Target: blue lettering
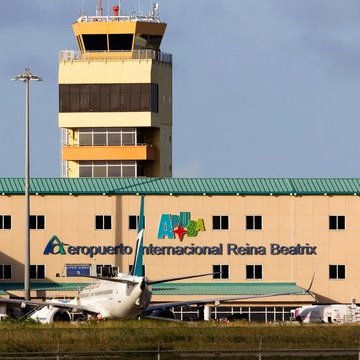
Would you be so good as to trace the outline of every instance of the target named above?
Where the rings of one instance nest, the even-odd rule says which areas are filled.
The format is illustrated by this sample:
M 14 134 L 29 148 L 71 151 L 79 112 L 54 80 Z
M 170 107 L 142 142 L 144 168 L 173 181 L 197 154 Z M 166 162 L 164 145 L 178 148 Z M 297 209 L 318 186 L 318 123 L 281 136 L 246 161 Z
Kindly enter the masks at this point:
M 162 214 L 160 220 L 157 237 L 159 239 L 163 239 L 166 237 L 170 239 L 175 239 L 175 234 L 171 231 L 173 230 L 172 223 L 172 218 L 170 214 Z

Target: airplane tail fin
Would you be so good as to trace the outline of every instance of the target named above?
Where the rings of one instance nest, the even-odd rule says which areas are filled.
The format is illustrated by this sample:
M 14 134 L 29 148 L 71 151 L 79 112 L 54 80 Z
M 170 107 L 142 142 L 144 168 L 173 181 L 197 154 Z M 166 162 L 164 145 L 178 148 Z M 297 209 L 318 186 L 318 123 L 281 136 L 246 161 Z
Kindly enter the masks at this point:
M 133 265 L 131 270 L 130 275 L 137 276 L 144 276 L 143 271 L 143 237 L 145 221 L 144 214 L 144 196 L 141 196 L 140 211 L 138 223 L 138 232 L 136 244 L 135 256 Z

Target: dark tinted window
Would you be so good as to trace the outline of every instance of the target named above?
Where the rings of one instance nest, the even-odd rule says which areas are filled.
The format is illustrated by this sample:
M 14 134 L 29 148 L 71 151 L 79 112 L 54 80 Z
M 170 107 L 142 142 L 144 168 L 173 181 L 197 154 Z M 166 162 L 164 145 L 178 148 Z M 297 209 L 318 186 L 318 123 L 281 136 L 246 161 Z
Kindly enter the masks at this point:
M 258 230 L 262 229 L 262 216 L 246 216 L 246 229 L 249 230 Z
M 220 265 L 213 265 L 213 279 L 220 279 L 221 277 L 221 269 Z
M 103 85 L 101 86 L 100 87 L 100 107 L 102 112 L 109 112 L 110 110 L 110 85 Z
M 213 265 L 213 279 L 228 279 L 229 277 L 229 266 L 227 265 Z
M 45 217 L 41 215 L 38 215 L 37 218 L 37 228 L 40 229 L 44 229 L 45 227 Z
M 332 230 L 341 230 L 345 229 L 345 216 L 329 216 L 329 229 Z
M 345 279 L 345 265 L 329 265 L 329 279 Z
M 11 265 L 0 265 L 0 279 L 3 280 L 7 280 L 11 279 L 12 276 L 11 271 Z
M 213 216 L 213 229 L 216 230 L 224 230 L 229 229 L 229 223 L 228 216 Z
M 36 279 L 36 265 L 30 265 L 30 278 L 32 279 Z
M 338 279 L 345 279 L 345 265 L 338 265 Z
M 335 216 L 329 216 L 329 229 L 337 229 L 337 217 Z
M 109 215 L 96 215 L 96 220 L 95 218 L 96 226 L 96 230 L 107 230 L 111 229 L 111 216 Z
M 127 111 L 138 112 L 144 111 L 158 112 L 158 84 L 69 84 L 61 84 L 59 90 L 59 108 L 60 112 L 129 112 Z
M 338 216 L 338 229 L 345 229 L 345 216 Z
M 133 38 L 133 34 L 109 34 L 109 49 L 112 50 L 119 50 L 128 51 L 132 49 Z
M 11 265 L 4 265 L 3 268 L 3 278 L 6 279 L 10 279 L 12 278 L 11 269 Z
M 87 51 L 91 51 L 102 50 L 106 51 L 107 49 L 107 36 L 102 34 L 90 34 L 92 35 L 87 34 L 83 34 L 83 40 L 86 52 Z
M 139 84 L 132 84 L 131 89 L 131 111 L 139 111 L 141 108 L 141 85 Z
M 11 216 L 9 215 L 1 215 L 0 218 L 0 229 L 11 229 Z
M 137 230 L 138 226 L 139 218 L 139 216 L 133 215 L 129 215 L 129 229 L 132 230 Z M 145 229 L 145 225 L 146 219 L 144 215 L 143 220 L 144 224 L 143 225 Z
M 99 112 L 101 111 L 100 100 L 100 95 L 99 97 L 100 91 L 100 85 L 98 84 L 91 84 L 89 87 L 89 93 L 90 91 L 89 98 L 89 111 L 92 112 Z M 67 110 L 70 111 L 72 110 Z
M 213 216 L 213 229 L 218 229 L 222 228 L 220 226 L 220 216 Z
M 159 97 L 158 92 L 159 94 L 158 88 L 158 84 L 151 84 L 151 111 L 155 113 L 158 113 L 159 108 L 158 103 L 159 99 L 158 99 Z
M 45 216 L 43 215 L 30 215 L 29 221 L 30 229 L 45 229 Z
M 262 265 L 246 265 L 246 279 L 262 279 Z
M 45 277 L 45 266 L 43 265 L 38 265 L 37 268 L 37 278 L 40 279 L 44 279 Z

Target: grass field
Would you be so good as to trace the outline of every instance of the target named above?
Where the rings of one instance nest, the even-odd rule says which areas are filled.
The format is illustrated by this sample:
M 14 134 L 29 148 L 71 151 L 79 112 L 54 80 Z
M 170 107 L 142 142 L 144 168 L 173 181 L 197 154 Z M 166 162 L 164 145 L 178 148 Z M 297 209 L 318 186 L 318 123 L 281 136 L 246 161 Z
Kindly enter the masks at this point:
M 297 324 L 252 324 L 237 322 L 224 324 L 212 322 L 184 323 L 174 323 L 140 320 L 142 321 L 111 321 L 76 324 L 60 323 L 45 325 L 30 323 L 0 323 L 0 352 L 15 352 L 22 351 L 26 352 L 53 351 L 107 351 L 130 350 L 155 350 L 159 347 L 163 350 L 231 350 L 258 349 L 261 341 L 263 349 L 320 349 L 339 348 L 346 349 L 359 347 L 360 325 L 311 325 L 301 326 Z

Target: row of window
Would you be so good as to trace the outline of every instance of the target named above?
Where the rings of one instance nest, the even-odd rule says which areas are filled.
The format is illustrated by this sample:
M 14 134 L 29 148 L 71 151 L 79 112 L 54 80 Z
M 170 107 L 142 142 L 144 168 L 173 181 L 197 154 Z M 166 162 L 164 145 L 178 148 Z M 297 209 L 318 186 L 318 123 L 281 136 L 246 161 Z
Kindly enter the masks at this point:
M 79 129 L 79 146 L 133 146 L 139 143 L 143 143 L 143 134 L 135 128 L 100 128 L 96 129 L 90 128 Z
M 29 220 L 29 225 L 30 229 L 45 229 L 45 216 L 43 215 L 30 215 Z M 6 230 L 11 229 L 11 224 L 12 226 L 11 219 L 11 215 L 0 215 L 0 229 Z
M 263 280 L 263 265 L 253 264 L 251 265 L 246 265 L 246 280 Z M 66 277 L 73 277 L 81 275 L 90 275 L 90 265 L 70 265 L 66 273 Z M 96 270 L 97 276 L 108 277 L 112 277 L 117 276 L 118 268 L 111 265 L 97 265 Z M 229 270 L 229 265 L 213 265 L 213 279 L 230 279 Z M 341 280 L 345 279 L 345 265 L 329 265 L 329 279 L 336 279 Z M 45 265 L 30 265 L 30 279 L 45 279 Z M 12 280 L 12 265 L 0 265 L 0 280 Z M 143 276 L 145 276 L 145 267 L 143 264 Z M 129 268 L 129 272 L 131 272 L 132 267 L 130 264 Z M 69 269 L 73 270 L 74 267 L 77 271 L 70 271 Z M 85 272 L 81 271 L 85 268 Z
M 111 215 L 95 215 L 95 226 L 96 230 L 108 230 L 112 229 L 111 222 Z M 229 230 L 229 217 L 224 215 L 220 216 L 212 216 L 212 230 Z M 246 230 L 260 230 L 263 228 L 262 223 L 262 216 L 246 216 Z M 345 229 L 345 216 L 329 216 L 329 230 L 341 230 Z M 45 229 L 45 215 L 30 215 L 30 229 Z M 0 215 L 0 229 L 11 229 L 11 215 Z M 129 215 L 129 229 L 133 230 L 137 229 L 137 216 L 133 215 Z
M 263 279 L 263 265 L 246 265 L 246 280 L 258 280 Z M 229 279 L 229 265 L 213 265 L 213 279 Z M 329 279 L 345 279 L 345 265 L 329 265 Z
M 158 113 L 158 84 L 152 84 L 147 83 L 143 84 L 59 84 L 59 111 L 64 113 L 69 112 L 151 112 Z
M 118 268 L 110 265 L 96 265 L 96 272 L 97 276 L 108 277 L 112 277 L 117 276 Z M 30 265 L 30 279 L 45 279 L 45 265 Z M 12 265 L 0 265 L 0 280 L 12 280 Z M 79 273 L 67 271 L 66 276 L 70 277 L 79 276 Z M 90 275 L 90 265 L 86 265 L 85 268 L 89 270 L 81 275 Z M 74 266 L 70 265 L 70 268 Z M 77 268 L 80 266 L 75 266 Z
M 79 47 L 83 51 L 131 51 L 134 42 L 134 49 L 142 49 L 159 50 L 160 45 L 162 37 L 158 35 L 153 35 L 137 34 L 134 39 L 134 34 L 83 34 L 76 37 Z
M 112 230 L 112 217 L 109 215 L 95 215 L 95 230 Z M 30 215 L 30 219 L 29 225 L 30 229 L 41 230 L 45 229 L 45 215 Z M 0 229 L 4 229 L 7 230 L 11 229 L 11 215 L 0 215 Z M 129 215 L 129 230 L 136 230 L 138 225 L 138 216 L 134 215 Z M 144 223 L 145 225 L 145 218 Z
M 33 279 L 45 279 L 45 266 L 43 265 L 30 265 L 30 278 Z M 12 278 L 12 266 L 10 265 L 0 265 L 0 280 L 11 280 Z
M 263 223 L 262 216 L 258 215 L 252 216 L 246 216 L 246 230 L 263 230 Z M 332 214 L 329 218 L 329 230 L 345 230 L 345 216 L 341 215 L 334 216 Z M 229 229 L 229 216 L 225 215 L 220 216 L 213 216 L 213 229 L 225 230 Z
M 262 265 L 246 265 L 246 279 L 252 280 L 257 279 L 261 279 L 263 278 Z M 213 265 L 213 279 L 229 279 L 229 265 Z
M 99 178 L 100 177 L 115 178 L 119 177 L 122 178 L 135 178 L 145 176 L 144 167 L 137 161 L 79 161 L 79 177 Z

